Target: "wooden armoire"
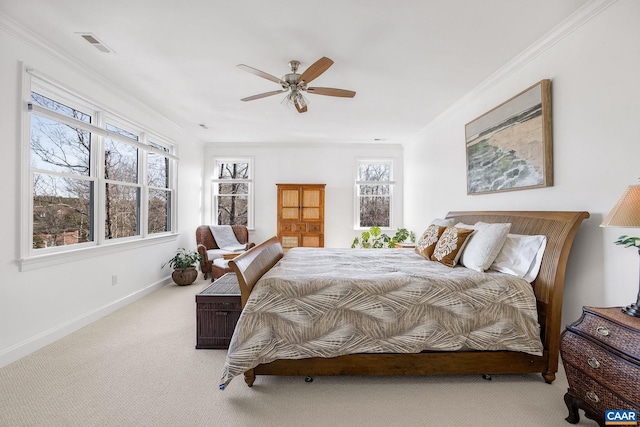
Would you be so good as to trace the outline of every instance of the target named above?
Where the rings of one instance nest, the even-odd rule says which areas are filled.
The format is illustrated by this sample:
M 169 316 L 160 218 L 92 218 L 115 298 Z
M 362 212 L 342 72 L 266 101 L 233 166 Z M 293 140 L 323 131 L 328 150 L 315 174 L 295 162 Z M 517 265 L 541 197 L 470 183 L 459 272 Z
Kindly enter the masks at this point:
M 285 251 L 293 247 L 324 247 L 324 196 L 325 184 L 277 184 L 277 234 Z

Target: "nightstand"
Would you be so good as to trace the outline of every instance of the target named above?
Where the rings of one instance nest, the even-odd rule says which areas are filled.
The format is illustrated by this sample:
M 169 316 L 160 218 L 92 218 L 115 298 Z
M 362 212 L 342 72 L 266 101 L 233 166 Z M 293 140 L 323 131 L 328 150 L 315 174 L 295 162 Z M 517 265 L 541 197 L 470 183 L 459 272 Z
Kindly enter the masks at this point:
M 240 290 L 235 273 L 228 273 L 215 280 L 212 284 L 196 295 L 196 349 L 227 349 L 242 309 Z
M 583 409 L 587 418 L 595 420 L 603 427 L 605 411 L 619 409 L 640 410 L 640 319 L 622 313 L 620 308 L 602 308 L 584 307 L 581 318 L 566 328 L 561 337 L 560 351 L 569 386 L 564 398 L 570 415 L 565 419 L 572 424 L 579 422 L 579 409 Z

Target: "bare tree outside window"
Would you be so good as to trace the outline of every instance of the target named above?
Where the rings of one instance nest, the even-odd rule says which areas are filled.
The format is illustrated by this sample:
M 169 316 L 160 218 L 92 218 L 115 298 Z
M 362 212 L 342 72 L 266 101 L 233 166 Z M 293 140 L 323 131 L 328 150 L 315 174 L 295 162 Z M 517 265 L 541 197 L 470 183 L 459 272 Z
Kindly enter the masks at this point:
M 171 192 L 166 190 L 153 189 L 149 189 L 148 206 L 148 234 L 166 232 L 171 230 L 171 218 L 170 214 L 171 210 Z
M 149 186 L 160 188 L 169 188 L 169 158 L 152 152 L 148 153 L 147 162 L 147 178 Z
M 82 177 L 90 177 L 91 134 L 87 131 L 35 114 L 31 114 L 31 137 L 30 142 L 31 166 L 36 172 L 32 173 L 33 199 L 33 227 L 32 234 L 33 248 L 40 248 L 76 244 L 93 240 L 93 181 Z M 87 123 L 91 123 L 91 116 L 45 97 L 32 91 L 31 102 Z
M 105 239 L 111 239 L 139 235 L 139 201 L 140 193 L 139 188 L 123 184 L 125 183 L 138 184 L 138 149 L 133 145 L 107 138 L 105 142 L 104 158 L 105 162 L 105 179 L 107 183 L 105 189 Z M 115 180 L 118 184 L 112 183 Z
M 391 199 L 391 164 L 387 162 L 383 163 L 379 162 L 360 162 L 358 168 L 358 183 L 359 221 L 359 227 L 390 227 Z
M 169 176 L 170 158 L 150 151 L 147 156 L 147 179 L 149 187 L 148 206 L 148 234 L 166 232 L 171 230 L 171 191 L 167 190 L 169 187 Z M 167 152 L 166 148 L 154 143 L 150 143 L 151 147 Z
M 59 176 L 35 173 L 33 177 L 33 248 L 42 248 L 87 242 L 93 240 L 92 229 L 93 231 L 92 215 L 93 181 L 59 177 Z
M 250 177 L 249 162 L 217 162 L 218 175 L 216 182 L 216 189 L 217 221 L 218 225 L 241 225 L 248 226 L 249 184 L 247 181 Z
M 169 148 L 153 142 L 148 142 L 149 150 L 141 149 L 138 135 L 107 122 L 104 129 L 113 133 L 103 138 L 103 152 L 93 153 L 98 139 L 92 131 L 95 127 L 90 114 L 32 91 L 29 101 L 33 104 L 34 108 L 30 115 L 30 161 L 32 185 L 32 249 L 40 249 L 95 241 L 96 226 L 95 221 L 96 209 L 104 209 L 105 227 L 104 236 L 106 240 L 141 235 L 141 205 L 146 202 L 148 215 L 147 234 L 171 231 L 171 217 L 173 193 L 170 180 L 171 157 Z M 98 172 L 91 169 L 93 155 L 104 165 L 104 176 L 98 176 Z M 104 192 L 103 205 L 98 207 L 95 200 L 101 185 Z M 146 162 L 146 183 L 140 178 L 141 162 Z

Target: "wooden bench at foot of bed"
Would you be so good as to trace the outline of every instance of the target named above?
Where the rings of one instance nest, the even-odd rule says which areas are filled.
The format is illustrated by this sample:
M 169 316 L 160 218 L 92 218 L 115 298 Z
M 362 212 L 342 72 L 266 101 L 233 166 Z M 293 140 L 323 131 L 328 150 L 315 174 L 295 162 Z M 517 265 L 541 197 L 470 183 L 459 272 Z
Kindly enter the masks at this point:
M 558 366 L 563 290 L 567 263 L 573 240 L 582 221 L 590 216 L 587 212 L 543 211 L 469 211 L 465 212 L 449 212 L 446 217 L 469 225 L 479 221 L 494 223 L 511 223 L 511 234 L 547 235 L 547 242 L 539 274 L 533 284 L 537 301 L 538 317 L 544 349 L 542 357 L 518 352 L 502 351 L 425 352 L 412 354 L 354 354 L 330 358 L 312 358 L 292 360 L 280 360 L 260 365 L 245 373 L 245 382 L 252 387 L 256 375 L 293 375 L 312 376 L 335 375 L 423 375 L 446 374 L 512 374 L 540 372 L 547 383 L 554 381 Z M 284 254 L 277 237 L 273 237 L 229 262 L 238 279 L 244 306 L 255 284 Z

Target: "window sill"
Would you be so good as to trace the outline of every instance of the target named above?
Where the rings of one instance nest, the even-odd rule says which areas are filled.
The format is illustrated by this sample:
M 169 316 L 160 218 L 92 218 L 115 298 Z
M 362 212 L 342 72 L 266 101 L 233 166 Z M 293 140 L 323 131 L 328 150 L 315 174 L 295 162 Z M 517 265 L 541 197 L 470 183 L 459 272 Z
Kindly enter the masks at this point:
M 65 251 L 61 252 L 38 255 L 18 260 L 20 271 L 29 271 L 65 263 L 65 262 L 81 260 L 95 257 L 148 246 L 176 240 L 179 234 L 176 233 L 154 237 L 149 237 L 138 240 L 104 244 L 104 245 Z

